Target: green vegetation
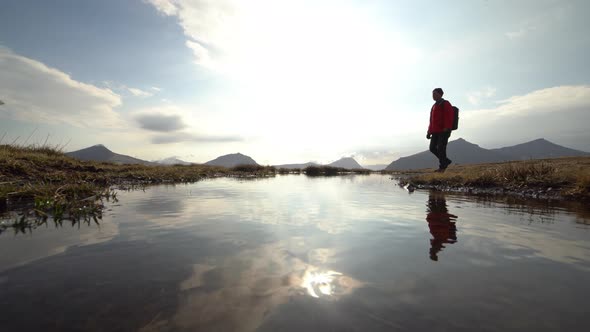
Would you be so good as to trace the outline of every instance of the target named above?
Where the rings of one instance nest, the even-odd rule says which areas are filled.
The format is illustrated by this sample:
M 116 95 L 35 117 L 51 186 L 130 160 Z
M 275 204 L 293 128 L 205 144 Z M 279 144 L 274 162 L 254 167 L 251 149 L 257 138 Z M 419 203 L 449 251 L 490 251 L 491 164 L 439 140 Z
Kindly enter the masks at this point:
M 418 187 L 477 188 L 502 188 L 514 191 L 532 190 L 538 193 L 544 193 L 551 192 L 558 196 L 576 199 L 590 199 L 590 157 L 573 157 L 571 158 L 562 158 L 487 164 L 452 166 L 444 173 L 434 173 L 430 170 L 423 170 L 401 179 L 402 185 L 411 184 Z

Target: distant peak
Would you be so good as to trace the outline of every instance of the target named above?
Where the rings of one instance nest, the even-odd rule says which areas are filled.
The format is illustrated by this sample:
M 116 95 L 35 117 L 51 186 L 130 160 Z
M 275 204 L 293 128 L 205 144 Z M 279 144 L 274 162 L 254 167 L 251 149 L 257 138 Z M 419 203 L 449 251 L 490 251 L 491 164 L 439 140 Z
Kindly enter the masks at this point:
M 110 151 L 105 145 L 101 144 L 97 144 L 97 145 L 92 146 L 87 149 L 98 150 L 109 151 L 110 153 Z
M 454 143 L 467 144 L 474 144 L 462 138 L 458 138 L 458 139 L 453 141 Z

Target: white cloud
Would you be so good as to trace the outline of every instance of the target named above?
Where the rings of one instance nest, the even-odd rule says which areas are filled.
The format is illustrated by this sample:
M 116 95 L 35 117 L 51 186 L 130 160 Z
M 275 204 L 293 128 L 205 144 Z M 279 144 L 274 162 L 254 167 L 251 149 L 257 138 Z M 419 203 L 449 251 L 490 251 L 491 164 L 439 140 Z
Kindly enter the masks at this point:
M 500 102 L 498 107 L 490 109 L 484 109 L 468 111 L 463 111 L 460 116 L 460 128 L 457 134 L 475 142 L 481 142 L 500 143 L 505 142 L 513 144 L 527 140 L 543 137 L 557 142 L 564 141 L 575 143 L 570 138 L 572 132 L 585 132 L 590 122 L 590 86 L 581 85 L 579 86 L 561 86 L 538 90 L 524 95 L 514 96 Z
M 541 33 L 545 33 L 549 30 L 555 29 L 556 23 L 562 22 L 568 18 L 573 12 L 573 7 L 569 4 L 564 4 L 557 1 L 548 1 L 550 7 L 533 16 L 521 21 L 514 30 L 505 33 L 505 36 L 511 40 L 515 41 L 526 37 L 536 32 Z
M 221 143 L 240 142 L 244 140 L 241 137 L 237 136 L 229 136 L 207 135 L 201 135 L 195 134 L 188 132 L 174 132 L 176 133 L 171 133 L 153 136 L 151 140 L 152 144 L 165 144 L 185 142 L 213 143 Z
M 153 144 L 164 144 L 186 142 L 215 143 L 223 142 L 227 143 L 244 141 L 238 135 L 214 134 L 210 133 L 198 128 L 194 117 L 192 116 L 194 112 L 192 108 L 187 108 L 174 105 L 166 105 L 133 112 L 130 117 L 143 129 L 156 133 L 149 138 Z
M 374 22 L 374 18 L 367 15 L 362 8 L 340 3 L 320 4 L 305 1 L 295 2 L 268 0 L 249 2 L 234 0 L 146 0 L 163 14 L 176 17 L 187 38 L 186 46 L 192 50 L 198 64 L 235 78 L 266 79 L 276 82 L 278 76 L 288 79 L 308 80 L 311 74 L 318 80 L 339 80 L 345 67 L 348 78 L 353 79 L 357 76 L 386 75 L 383 71 L 391 72 L 392 68 L 398 69 L 408 62 L 413 62 L 419 54 L 416 50 L 403 44 L 398 35 L 386 32 Z
M 148 97 L 153 96 L 153 93 L 136 88 L 131 88 L 127 87 L 126 89 L 134 96 L 139 97 Z
M 18 55 L 7 49 L 0 47 L 0 95 L 5 103 L 2 107 L 0 114 L 14 119 L 42 123 L 65 123 L 80 127 L 118 127 L 121 123 L 119 114 L 113 109 L 121 105 L 121 97 L 108 88 L 101 88 L 72 79 L 69 75 L 57 69 L 49 67 L 38 61 Z
M 125 97 L 129 96 L 140 97 L 144 98 L 153 96 L 156 93 L 160 92 L 162 89 L 155 87 L 148 88 L 153 91 L 153 92 L 137 88 L 129 87 L 123 84 L 118 84 L 114 82 L 110 81 L 102 81 L 103 85 L 109 89 L 115 91 L 120 94 L 124 95 Z
M 491 87 L 487 87 L 483 89 L 478 91 L 474 91 L 467 94 L 467 98 L 469 102 L 473 105 L 479 105 L 483 98 L 484 99 L 490 98 L 496 95 L 496 88 Z
M 529 25 L 521 27 L 517 30 L 508 32 L 505 34 L 509 39 L 513 40 L 517 39 L 522 38 L 528 34 L 530 32 L 535 30 L 537 28 L 534 26 Z
M 152 4 L 158 11 L 164 14 L 169 16 L 174 15 L 177 13 L 177 8 L 175 4 L 175 1 L 167 0 L 144 0 L 144 2 Z
M 183 122 L 182 118 L 178 115 L 172 115 L 160 114 L 154 113 L 156 114 L 141 114 L 136 116 L 135 118 L 141 128 L 153 131 L 160 132 L 172 132 L 186 128 L 186 124 Z

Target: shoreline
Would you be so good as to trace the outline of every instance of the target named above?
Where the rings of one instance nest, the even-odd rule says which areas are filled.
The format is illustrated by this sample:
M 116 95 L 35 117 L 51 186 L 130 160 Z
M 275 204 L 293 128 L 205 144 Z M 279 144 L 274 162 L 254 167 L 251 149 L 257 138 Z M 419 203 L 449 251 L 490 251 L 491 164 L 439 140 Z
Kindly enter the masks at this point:
M 415 190 L 433 190 L 478 195 L 508 195 L 531 199 L 565 200 L 572 201 L 590 201 L 590 157 L 567 157 L 561 158 L 519 161 L 514 161 L 499 163 L 464 165 L 455 165 L 451 167 L 444 173 L 436 173 L 432 170 L 422 170 L 410 172 L 397 172 L 392 174 L 392 179 L 396 178 L 400 186 Z
M 473 165 L 453 165 L 444 173 L 432 173 L 432 169 L 409 172 L 373 171 L 365 169 L 351 170 L 326 166 L 312 166 L 305 169 L 290 170 L 258 165 L 240 165 L 232 168 L 204 165 L 167 165 L 157 166 L 120 164 L 77 160 L 51 148 L 34 146 L 24 147 L 0 145 L 0 232 L 10 227 L 23 230 L 46 223 L 49 219 L 60 224 L 64 219 L 76 222 L 97 222 L 102 218 L 103 201 L 117 200 L 117 190 L 142 189 L 149 185 L 194 183 L 203 180 L 223 177 L 248 179 L 265 178 L 294 173 L 310 176 L 337 176 L 355 174 L 378 174 L 389 175 L 398 180 L 398 184 L 410 190 L 434 190 L 476 195 L 516 196 L 533 199 L 568 200 L 590 201 L 590 157 L 565 158 Z

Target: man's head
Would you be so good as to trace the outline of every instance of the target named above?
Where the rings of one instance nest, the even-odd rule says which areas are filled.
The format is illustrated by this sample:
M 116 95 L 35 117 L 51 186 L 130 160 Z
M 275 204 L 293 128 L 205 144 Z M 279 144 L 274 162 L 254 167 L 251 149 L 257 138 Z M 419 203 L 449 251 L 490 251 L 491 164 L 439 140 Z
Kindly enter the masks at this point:
M 432 92 L 432 94 L 433 100 L 437 101 L 437 102 L 441 100 L 444 93 L 442 89 L 443 88 L 435 88 Z

